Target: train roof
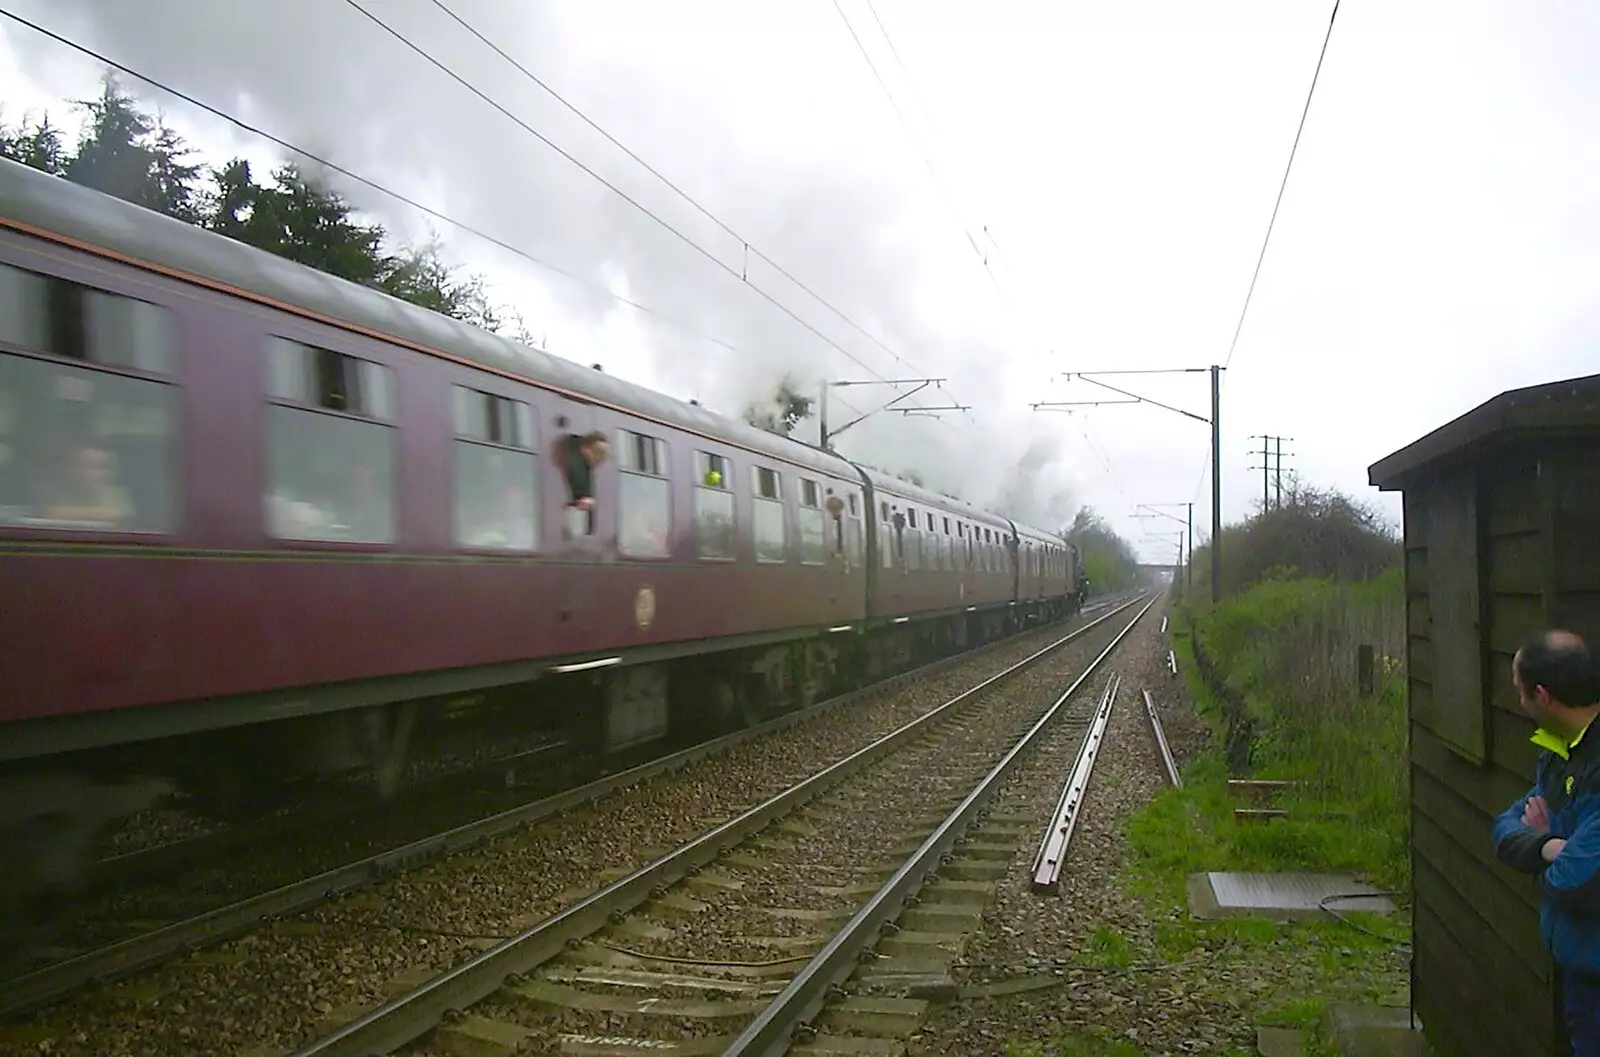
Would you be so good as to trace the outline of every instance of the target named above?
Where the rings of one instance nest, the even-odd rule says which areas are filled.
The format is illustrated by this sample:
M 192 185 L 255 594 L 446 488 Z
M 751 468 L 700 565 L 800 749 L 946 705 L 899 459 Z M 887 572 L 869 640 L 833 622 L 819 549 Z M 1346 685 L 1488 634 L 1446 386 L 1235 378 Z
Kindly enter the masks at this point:
M 321 317 L 334 324 L 365 329 L 566 393 L 583 401 L 610 406 L 762 453 L 847 478 L 855 476 L 852 465 L 838 456 L 532 348 L 458 320 L 165 215 L 8 160 L 0 159 L 0 218 L 21 222 L 40 234 L 64 236 L 93 250 L 109 250 L 143 265 L 151 265 Z
M 1060 534 L 1028 526 L 1020 522 L 1014 522 L 1019 536 L 1041 542 L 1046 542 L 1053 546 L 1062 546 L 1066 541 Z
M 1008 529 L 1011 523 L 1008 519 L 981 509 L 965 501 L 940 494 L 867 466 L 861 466 L 860 470 L 868 478 L 874 489 L 891 493 L 923 506 L 938 509 L 946 513 L 957 514 L 969 520 L 998 529 Z

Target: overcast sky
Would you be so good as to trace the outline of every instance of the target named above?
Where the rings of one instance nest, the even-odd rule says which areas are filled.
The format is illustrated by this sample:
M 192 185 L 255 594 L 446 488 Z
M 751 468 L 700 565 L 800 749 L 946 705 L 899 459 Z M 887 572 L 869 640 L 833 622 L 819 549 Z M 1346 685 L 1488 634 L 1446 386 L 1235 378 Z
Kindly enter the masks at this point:
M 1210 525 L 1206 426 L 1147 404 L 1036 414 L 1030 402 L 1115 397 L 1061 372 L 1203 366 L 1226 359 L 1328 22 L 1332 0 L 1214 0 L 1210 3 L 875 0 L 805 1 L 446 0 L 451 8 L 734 230 L 730 236 L 457 25 L 430 0 L 361 0 L 368 9 L 699 246 L 697 251 L 340 0 L 4 0 L 4 6 L 585 278 L 580 285 L 336 176 L 336 186 L 402 238 L 438 230 L 453 261 L 484 274 L 556 353 L 733 414 L 788 370 L 804 381 L 945 376 L 945 389 L 916 399 L 973 408 L 935 418 L 878 415 L 841 437 L 839 449 L 1053 528 L 1090 503 L 1151 560 L 1171 555 L 1142 536 L 1169 526 L 1131 518 L 1136 504 L 1196 501 L 1196 525 Z M 1241 519 L 1261 497 L 1251 434 L 1283 435 L 1301 478 L 1372 499 L 1398 520 L 1398 503 L 1366 486 L 1367 465 L 1504 389 L 1595 372 L 1599 265 L 1600 80 L 1583 68 L 1600 50 L 1600 5 L 1574 0 L 1511 4 L 1474 0 L 1352 0 L 1342 5 L 1276 229 L 1222 392 L 1224 517 Z M 97 64 L 6 20 L 0 20 L 0 93 L 6 122 L 96 91 Z M 215 161 L 238 153 L 271 165 L 282 152 L 145 85 L 124 81 Z M 1206 375 L 1108 377 L 1106 381 L 1202 415 L 1210 413 Z M 759 250 L 876 338 L 871 340 L 773 271 Z M 849 359 L 746 287 L 748 279 L 850 352 Z M 864 411 L 895 395 L 882 385 L 840 394 Z M 851 27 L 891 91 L 900 119 L 852 36 Z M 676 323 L 626 307 L 605 289 L 657 310 Z

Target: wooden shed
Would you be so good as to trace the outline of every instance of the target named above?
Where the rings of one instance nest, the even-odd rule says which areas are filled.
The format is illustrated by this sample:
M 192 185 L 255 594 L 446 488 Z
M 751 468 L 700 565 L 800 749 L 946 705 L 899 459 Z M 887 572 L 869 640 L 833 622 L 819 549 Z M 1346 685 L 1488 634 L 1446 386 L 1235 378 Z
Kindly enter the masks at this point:
M 1495 860 L 1491 839 L 1492 818 L 1530 787 L 1537 750 L 1528 740 L 1535 726 L 1520 712 L 1511 681 L 1511 657 L 1524 634 L 1548 625 L 1570 628 L 1600 648 L 1600 374 L 1503 393 L 1370 467 L 1369 480 L 1380 489 L 1403 491 L 1414 919 L 1412 1006 L 1439 1057 L 1553 1057 L 1568 1054 L 1551 961 L 1540 945 L 1536 883 Z

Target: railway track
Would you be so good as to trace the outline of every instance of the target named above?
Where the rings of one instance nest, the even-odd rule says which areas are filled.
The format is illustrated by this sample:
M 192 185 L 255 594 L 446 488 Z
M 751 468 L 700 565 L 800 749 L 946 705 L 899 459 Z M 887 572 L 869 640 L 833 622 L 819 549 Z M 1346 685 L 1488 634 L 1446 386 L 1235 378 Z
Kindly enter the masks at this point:
M 110 917 L 125 929 L 110 942 L 70 955 L 41 969 L 0 982 L 0 1016 L 11 1020 L 65 999 L 87 985 L 107 982 L 238 936 L 271 921 L 286 918 L 448 854 L 473 846 L 747 743 L 799 725 L 847 705 L 897 689 L 910 682 L 997 651 L 1015 650 L 1044 632 L 1036 631 L 935 662 L 795 713 L 529 803 L 525 803 L 346 861 L 317 873 L 272 886 L 237 884 L 248 892 L 238 899 L 217 898 L 231 890 L 228 882 L 188 883 L 202 895 L 203 908 L 194 913 L 169 913 L 165 920 L 158 919 L 161 898 L 127 902 L 145 909 Z M 180 866 L 191 870 L 209 855 L 232 855 L 239 861 L 228 867 L 235 871 L 258 872 L 238 850 L 248 842 L 225 833 L 198 837 L 136 852 L 102 864 L 100 869 L 127 877 Z M 1118 600 L 1101 600 L 1085 608 L 1086 617 L 1116 604 Z M 194 905 L 180 896 L 168 895 L 168 911 Z M 411 819 L 413 835 L 421 822 Z M 139 930 L 128 936 L 128 924 Z
M 801 1029 L 834 997 L 832 1020 L 882 1035 L 921 1015 L 916 987 L 938 979 L 953 957 L 948 940 L 975 926 L 991 881 L 1004 870 L 1027 819 L 996 817 L 985 820 L 957 860 L 949 855 L 1020 760 L 1057 724 L 1072 724 L 1056 736 L 1078 736 L 1109 702 L 1085 710 L 1068 703 L 1157 600 L 1149 599 L 1066 688 L 1066 643 L 1084 640 L 1108 620 L 1139 602 L 1137 597 L 859 750 L 468 961 L 432 977 L 294 1052 L 293 1057 L 363 1057 L 394 1052 L 427 1037 L 418 1053 L 671 1054 L 783 1054 L 801 1036 L 798 1054 L 894 1053 L 892 1038 L 884 1048 L 834 1045 Z M 837 989 L 853 973 L 862 978 L 853 994 Z M 1031 685 L 1007 694 L 1019 674 Z M 864 966 L 860 960 L 872 947 L 880 957 Z

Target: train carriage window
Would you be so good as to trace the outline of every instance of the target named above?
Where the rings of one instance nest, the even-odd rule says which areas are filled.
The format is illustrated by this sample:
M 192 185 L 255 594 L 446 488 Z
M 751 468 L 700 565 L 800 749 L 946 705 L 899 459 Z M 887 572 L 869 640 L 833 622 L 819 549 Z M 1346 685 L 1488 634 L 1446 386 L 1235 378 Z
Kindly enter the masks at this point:
M 861 506 L 858 495 L 852 492 L 847 495 L 847 510 L 845 534 L 845 545 L 847 561 L 851 568 L 859 567 L 864 559 L 864 524 L 861 515 Z
M 538 546 L 537 516 L 538 472 L 532 410 L 526 403 L 461 386 L 452 386 L 452 407 L 455 439 L 455 541 L 460 547 L 530 551 Z
M 732 560 L 736 558 L 735 496 L 731 488 L 731 475 L 729 461 L 726 457 L 697 450 L 696 455 L 695 517 L 696 553 L 699 558 L 710 560 Z
M 96 290 L 52 277 L 0 264 L 0 523 L 35 528 L 146 533 L 169 533 L 176 525 L 177 389 L 161 376 L 175 367 L 173 314 L 163 306 Z M 42 359 L 41 355 L 79 362 L 71 363 Z
M 766 563 L 782 563 L 787 559 L 786 529 L 781 475 L 778 471 L 763 467 L 752 467 L 753 513 L 756 561 Z
M 665 442 L 659 438 L 625 430 L 618 430 L 619 495 L 618 500 L 619 550 L 624 556 L 646 558 L 664 558 L 670 556 L 671 504 L 668 455 Z
M 892 520 L 889 503 L 883 500 L 880 504 L 881 518 L 881 525 L 879 535 L 879 549 L 881 553 L 881 566 L 887 570 L 893 568 L 895 551 L 899 548 L 898 537 L 898 530 Z
M 799 504 L 797 515 L 799 534 L 801 564 L 812 565 L 824 564 L 827 556 L 825 514 L 821 507 L 820 489 L 816 480 L 801 478 Z
M 268 393 L 268 448 L 265 508 L 267 529 L 276 538 L 293 540 L 384 543 L 393 541 L 395 514 L 394 412 L 394 380 L 389 368 L 374 362 L 274 336 L 267 341 Z
M 916 510 L 908 506 L 906 514 L 906 527 L 903 544 L 905 568 L 909 571 L 920 569 L 922 565 L 922 555 L 921 534 L 918 527 L 919 521 Z

